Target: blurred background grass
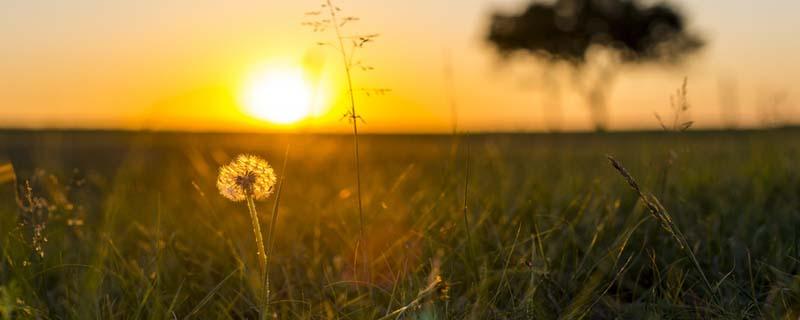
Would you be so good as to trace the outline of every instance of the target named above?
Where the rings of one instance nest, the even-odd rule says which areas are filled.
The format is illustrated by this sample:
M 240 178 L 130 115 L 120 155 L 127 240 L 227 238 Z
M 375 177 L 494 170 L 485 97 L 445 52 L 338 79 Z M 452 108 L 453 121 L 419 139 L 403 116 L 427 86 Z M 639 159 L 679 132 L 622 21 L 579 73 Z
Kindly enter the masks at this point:
M 731 132 L 563 134 L 502 134 L 462 136 L 362 135 L 362 175 L 364 207 L 372 279 L 363 279 L 353 267 L 358 225 L 350 136 L 26 131 L 0 132 L 0 165 L 14 164 L 21 205 L 17 202 L 12 181 L 0 183 L 0 235 L 4 235 L 0 268 L 0 316 L 19 318 L 239 319 L 256 317 L 257 264 L 245 203 L 232 203 L 218 195 L 215 185 L 218 167 L 242 152 L 264 156 L 285 178 L 271 269 L 274 313 L 281 319 L 375 319 L 412 303 L 402 316 L 419 319 L 638 318 L 708 318 L 797 317 L 799 311 L 798 250 L 800 217 L 800 130 Z M 708 293 L 680 249 L 637 202 L 637 198 L 604 158 L 607 153 L 619 158 L 648 192 L 656 194 L 682 229 L 716 291 Z M 467 202 L 472 243 L 467 242 L 463 214 L 467 149 L 470 157 Z M 437 291 L 413 302 L 438 274 L 444 281 Z M 273 198 L 257 204 L 263 223 L 268 225 Z M 291 145 L 287 172 L 279 171 L 286 145 Z M 30 202 L 23 191 L 26 180 L 31 184 Z

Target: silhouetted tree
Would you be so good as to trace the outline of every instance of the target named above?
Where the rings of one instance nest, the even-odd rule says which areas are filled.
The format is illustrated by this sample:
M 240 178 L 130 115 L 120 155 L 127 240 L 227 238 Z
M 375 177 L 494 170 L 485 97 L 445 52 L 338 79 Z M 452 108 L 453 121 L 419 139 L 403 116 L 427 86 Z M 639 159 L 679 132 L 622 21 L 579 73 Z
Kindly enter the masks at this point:
M 548 3 L 532 2 L 519 14 L 493 13 L 487 39 L 497 50 L 501 57 L 507 60 L 512 58 L 515 53 L 529 54 L 551 63 L 566 62 L 574 68 L 577 86 L 587 100 L 596 129 L 603 130 L 607 124 L 606 95 L 619 64 L 648 63 L 675 64 L 679 62 L 688 54 L 698 50 L 704 45 L 703 40 L 687 31 L 685 20 L 678 10 L 666 4 L 645 5 L 635 0 L 556 0 Z M 584 71 L 591 66 L 596 72 L 595 77 L 587 77 Z M 588 84 L 580 78 L 591 78 Z M 594 55 L 601 52 L 606 55 Z

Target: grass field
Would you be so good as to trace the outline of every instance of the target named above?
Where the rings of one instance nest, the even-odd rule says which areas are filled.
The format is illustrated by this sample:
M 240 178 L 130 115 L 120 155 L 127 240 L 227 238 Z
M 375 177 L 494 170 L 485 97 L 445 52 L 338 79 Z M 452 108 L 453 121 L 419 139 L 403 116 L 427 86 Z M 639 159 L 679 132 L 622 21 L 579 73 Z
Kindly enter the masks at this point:
M 362 269 L 356 246 L 360 238 L 351 137 L 91 132 L 0 132 L 0 230 L 3 257 L 0 263 L 0 318 L 81 319 L 249 319 L 258 318 L 256 251 L 246 205 L 223 199 L 215 185 L 219 167 L 243 152 L 263 156 L 284 176 L 271 267 L 271 311 L 278 319 L 417 319 L 732 318 L 798 318 L 800 308 L 800 130 L 773 131 L 527 135 L 417 136 L 362 136 L 361 168 L 368 267 Z M 686 248 L 646 207 L 606 158 L 607 153 L 620 161 L 646 192 L 658 198 L 685 240 Z M 269 227 L 275 196 L 256 204 L 265 229 Z M 291 145 L 286 172 L 281 167 L 287 145 Z M 16 202 L 11 165 L 20 187 Z

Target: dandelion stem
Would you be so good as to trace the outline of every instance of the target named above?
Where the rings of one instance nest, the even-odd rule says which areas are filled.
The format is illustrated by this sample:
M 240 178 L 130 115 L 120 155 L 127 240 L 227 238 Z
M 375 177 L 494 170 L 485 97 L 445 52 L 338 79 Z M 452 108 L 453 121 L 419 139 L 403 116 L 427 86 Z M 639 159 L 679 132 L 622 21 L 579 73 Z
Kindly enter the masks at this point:
M 257 247 L 257 255 L 259 263 L 260 269 L 260 279 L 264 280 L 266 276 L 266 272 L 267 258 L 263 238 L 254 200 L 252 196 L 248 195 L 246 199 L 247 204 L 253 226 L 253 230 Z M 265 313 L 267 308 L 265 301 L 261 302 L 265 304 L 262 306 Z

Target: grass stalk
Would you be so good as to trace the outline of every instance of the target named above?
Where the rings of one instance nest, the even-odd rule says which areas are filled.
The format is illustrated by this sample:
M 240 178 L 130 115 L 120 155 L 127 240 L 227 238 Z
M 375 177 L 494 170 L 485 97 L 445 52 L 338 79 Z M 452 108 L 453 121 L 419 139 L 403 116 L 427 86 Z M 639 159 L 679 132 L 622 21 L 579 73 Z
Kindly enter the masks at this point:
M 466 260 L 470 270 L 476 281 L 478 281 L 481 277 L 480 273 L 475 266 L 476 256 L 474 250 L 474 245 L 472 237 L 472 229 L 469 218 L 469 208 L 468 203 L 470 176 L 470 160 L 471 154 L 469 139 L 465 139 L 466 149 L 465 161 L 464 180 L 462 211 L 464 227 L 467 239 L 466 250 Z
M 468 206 L 468 192 L 469 182 L 470 160 L 470 147 L 469 142 L 466 142 L 466 150 L 465 169 L 464 180 L 463 199 L 463 203 L 462 210 L 464 222 L 465 231 L 467 236 L 467 247 L 469 258 L 471 259 L 472 244 L 471 229 L 469 222 L 468 213 L 469 213 Z
M 269 229 L 267 237 L 267 248 L 265 260 L 265 268 L 263 282 L 264 299 L 265 303 L 264 304 L 266 308 L 262 318 L 266 318 L 268 315 L 270 304 L 271 291 L 270 290 L 270 276 L 269 272 L 272 255 L 273 240 L 278 216 L 278 211 L 283 184 L 286 174 L 286 170 L 290 147 L 287 146 L 282 167 L 281 176 L 278 182 L 275 200 L 272 211 L 272 215 Z
M 444 54 L 444 66 L 443 71 L 447 101 L 447 102 L 450 107 L 451 132 L 453 136 L 456 136 L 458 131 L 458 110 L 454 90 L 453 70 L 450 51 L 446 50 Z
M 368 256 L 365 233 L 365 221 L 363 211 L 363 203 L 362 199 L 359 148 L 358 121 L 360 117 L 356 110 L 355 96 L 352 77 L 351 62 L 352 56 L 349 56 L 345 48 L 344 41 L 344 37 L 341 32 L 340 23 L 336 12 L 337 10 L 330 0 L 326 0 L 327 8 L 329 12 L 331 20 L 331 24 L 335 32 L 338 43 L 338 50 L 341 56 L 346 78 L 350 105 L 350 109 L 347 115 L 352 124 L 354 148 L 354 158 L 356 175 L 356 190 L 359 219 L 359 239 L 357 247 L 361 249 L 363 257 L 362 263 L 368 280 L 371 281 L 371 273 L 368 264 Z
M 404 306 L 393 311 L 378 319 L 379 320 L 386 320 L 394 318 L 397 319 L 402 317 L 406 312 L 419 309 L 422 304 L 424 304 L 427 299 L 436 294 L 443 284 L 443 281 L 440 276 L 435 276 L 428 284 L 424 289 L 420 290 L 415 299 L 410 302 Z

